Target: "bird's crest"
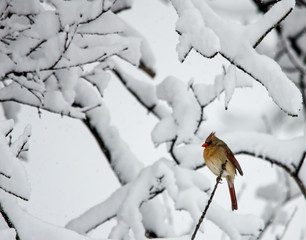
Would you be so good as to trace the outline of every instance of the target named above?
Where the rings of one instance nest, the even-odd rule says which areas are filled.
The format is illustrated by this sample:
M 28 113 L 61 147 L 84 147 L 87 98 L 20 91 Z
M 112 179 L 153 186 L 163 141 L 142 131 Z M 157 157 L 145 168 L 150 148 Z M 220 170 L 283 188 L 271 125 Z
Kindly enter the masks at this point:
M 209 138 L 215 136 L 215 132 L 216 133 L 214 130 L 213 133 L 212 131 L 208 137 Z

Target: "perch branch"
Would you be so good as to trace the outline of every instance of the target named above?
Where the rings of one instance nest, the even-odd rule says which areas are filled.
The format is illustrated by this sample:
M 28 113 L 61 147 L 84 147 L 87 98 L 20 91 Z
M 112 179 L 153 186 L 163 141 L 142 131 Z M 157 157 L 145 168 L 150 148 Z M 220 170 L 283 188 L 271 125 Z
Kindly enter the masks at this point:
M 194 240 L 202 222 L 203 222 L 204 219 L 208 209 L 211 203 L 217 188 L 217 187 L 221 180 L 221 177 L 223 173 L 226 168 L 226 166 L 227 160 L 226 162 L 222 164 L 222 168 L 218 177 L 217 178 L 216 183 L 210 197 L 204 210 L 200 218 L 192 235 L 191 240 Z

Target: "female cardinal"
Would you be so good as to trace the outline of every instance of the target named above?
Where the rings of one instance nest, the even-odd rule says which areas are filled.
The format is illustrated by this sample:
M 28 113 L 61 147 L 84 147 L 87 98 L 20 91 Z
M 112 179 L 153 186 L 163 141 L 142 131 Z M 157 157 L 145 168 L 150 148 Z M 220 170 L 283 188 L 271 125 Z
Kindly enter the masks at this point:
M 237 201 L 235 191 L 234 184 L 234 180 L 236 172 L 236 168 L 242 177 L 243 173 L 242 170 L 238 162 L 230 149 L 226 144 L 226 143 L 221 140 L 215 136 L 215 132 L 212 132 L 207 138 L 205 143 L 201 146 L 205 148 L 203 154 L 204 159 L 207 166 L 215 175 L 219 176 L 223 167 L 222 177 L 225 177 L 227 181 L 229 189 L 232 205 L 232 209 L 233 211 L 238 209 Z M 217 178 L 217 182 L 221 179 Z

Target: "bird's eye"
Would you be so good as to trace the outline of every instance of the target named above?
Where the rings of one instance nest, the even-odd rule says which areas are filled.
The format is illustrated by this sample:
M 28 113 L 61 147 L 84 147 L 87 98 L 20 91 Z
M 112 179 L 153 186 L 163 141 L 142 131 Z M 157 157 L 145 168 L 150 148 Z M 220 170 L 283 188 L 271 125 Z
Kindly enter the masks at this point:
M 211 145 L 212 141 L 209 141 L 207 142 L 208 146 Z

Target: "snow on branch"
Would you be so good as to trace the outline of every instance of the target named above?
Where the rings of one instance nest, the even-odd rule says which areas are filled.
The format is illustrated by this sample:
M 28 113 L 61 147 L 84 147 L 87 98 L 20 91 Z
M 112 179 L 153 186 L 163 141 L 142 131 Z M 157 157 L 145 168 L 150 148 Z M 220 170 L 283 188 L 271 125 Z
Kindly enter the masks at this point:
M 133 77 L 128 74 L 117 64 L 115 68 L 114 66 L 113 72 L 124 85 L 129 92 L 137 99 L 140 104 L 148 110 L 148 112 L 152 112 L 158 119 L 160 119 L 171 114 L 168 111 L 164 106 L 160 104 L 159 100 L 156 94 L 156 88 L 153 84 L 146 81 L 142 81 Z
M 18 154 L 24 147 L 25 143 L 26 143 L 31 132 L 30 126 L 26 127 L 24 134 L 19 137 L 19 139 L 10 145 L 6 137 L 3 133 L 7 131 L 8 126 L 13 127 L 13 121 L 1 121 L 0 124 L 1 133 L 0 138 L 0 156 L 1 154 L 0 163 L 0 189 L 16 197 L 20 198 L 24 200 L 28 200 L 30 195 L 30 187 L 25 170 L 23 166 L 18 158 Z
M 201 174 L 181 167 L 165 159 L 161 159 L 152 165 L 142 169 L 139 175 L 135 179 L 125 186 L 120 188 L 105 201 L 92 208 L 78 218 L 69 223 L 68 227 L 82 233 L 86 232 L 90 230 L 111 217 L 116 216 L 117 224 L 112 230 L 109 238 L 116 239 L 122 239 L 123 236 L 127 236 L 131 229 L 136 239 L 145 239 L 145 222 L 142 212 L 144 206 L 154 200 L 156 195 L 166 191 L 173 200 L 177 210 L 185 210 L 189 212 L 194 222 L 194 227 L 202 211 L 203 203 L 210 197 L 205 192 L 209 190 L 210 186 L 209 181 Z M 212 221 L 218 226 L 232 239 L 239 239 L 244 235 L 248 235 L 257 236 L 263 225 L 262 221 L 257 217 L 249 215 L 237 215 L 224 209 L 212 201 L 210 210 L 207 213 L 207 218 Z M 160 219 L 159 225 L 159 232 L 162 232 L 162 236 L 166 238 L 175 236 L 172 226 L 165 221 L 165 216 L 160 216 L 160 212 L 164 209 L 158 209 L 158 211 L 150 212 L 150 222 L 156 218 Z M 110 208 L 110 202 L 115 203 Z M 189 233 L 192 233 L 193 227 Z
M 191 142 L 195 138 L 194 133 L 198 125 L 198 122 L 202 120 L 201 117 L 201 109 L 196 100 L 192 91 L 188 89 L 187 85 L 182 82 L 174 77 L 168 77 L 161 83 L 157 87 L 157 97 L 162 100 L 166 101 L 173 110 L 171 115 L 165 117 L 159 121 L 152 132 L 152 138 L 155 144 L 161 144 L 159 143 L 170 141 L 176 138 L 176 144 L 184 142 Z
M 109 112 L 106 106 L 102 102 L 101 106 L 86 112 L 86 118 L 85 123 L 93 133 L 94 132 L 97 140 L 106 157 L 119 180 L 123 185 L 131 181 L 138 173 L 142 167 L 142 165 L 136 157 L 131 151 L 128 146 L 121 138 L 118 131 L 115 127 L 110 124 L 110 117 Z M 101 103 L 100 97 L 93 90 L 89 85 L 84 82 L 79 82 L 78 86 L 76 86 L 76 91 L 77 95 L 76 102 L 79 106 L 96 105 L 97 103 Z
M 136 178 L 143 166 L 130 149 L 128 145 L 120 136 L 117 129 L 110 124 L 110 116 L 107 108 L 104 103 L 100 101 L 100 96 L 96 93 L 92 87 L 84 82 L 80 81 L 76 87 L 76 91 L 77 95 L 75 103 L 79 106 L 94 105 L 101 103 L 100 106 L 86 112 L 86 118 L 84 122 L 94 136 L 115 174 L 122 185 L 128 184 Z M 146 223 L 145 228 L 152 230 L 158 229 L 159 224 L 158 223 L 162 218 L 151 219 L 151 216 L 144 214 L 143 218 Z M 150 201 L 147 206 L 148 211 L 158 213 L 162 207 L 161 203 L 158 201 Z M 95 223 L 95 225 L 87 227 L 81 227 L 85 231 L 89 231 L 92 227 L 97 226 L 107 220 L 102 216 L 102 220 Z M 84 214 L 84 218 L 87 219 L 88 214 Z M 89 220 L 91 224 L 93 222 Z M 83 224 L 77 224 L 78 226 Z
M 18 203 L 14 197 L 10 196 L 6 193 L 0 191 L 0 210 L 1 214 L 5 216 L 6 219 L 9 219 L 8 227 L 3 234 L 0 230 L 0 235 L 5 234 L 10 237 L 15 235 L 17 237 L 13 239 L 30 240 L 34 239 L 55 240 L 69 239 L 80 240 L 89 240 L 90 238 L 80 235 L 73 231 L 64 228 L 58 227 L 52 224 L 49 224 L 33 216 L 32 216 L 19 206 Z
M 24 130 L 24 133 L 20 136 L 19 137 L 17 140 L 12 143 L 10 147 L 13 154 L 18 158 L 23 151 L 27 151 L 28 149 L 27 144 L 29 139 L 31 135 L 31 126 L 29 125 L 28 124 Z
M 210 103 L 214 101 L 223 92 L 225 92 L 225 107 L 227 107 L 232 96 L 235 88 L 252 87 L 252 82 L 249 77 L 247 79 L 243 73 L 233 65 L 230 65 L 225 72 L 221 74 L 216 76 L 213 84 L 208 84 L 200 83 L 194 84 L 191 86 L 200 105 L 204 108 Z
M 194 142 L 198 139 L 196 135 L 204 119 L 204 108 L 215 99 L 224 91 L 226 96 L 225 101 L 226 108 L 235 88 L 240 87 L 249 87 L 253 85 L 249 78 L 246 78 L 240 74 L 241 72 L 237 71 L 235 66 L 231 65 L 228 71 L 216 77 L 214 84 L 208 84 L 198 83 L 189 85 L 184 83 L 180 80 L 173 77 L 168 77 L 156 87 L 156 93 L 158 99 L 166 101 L 172 110 L 171 114 L 164 115 L 154 128 L 152 132 L 152 136 L 153 142 L 157 145 L 166 142 L 175 141 L 174 145 L 178 145 L 181 143 L 186 143 L 188 144 Z M 227 85 L 229 81 L 233 81 L 231 85 Z M 141 94 L 137 94 L 138 97 Z
M 119 208 L 124 201 L 126 197 L 128 188 L 131 185 L 127 184 L 118 189 L 109 197 L 104 201 L 91 208 L 85 212 L 80 216 L 70 221 L 66 226 L 66 228 L 73 230 L 83 235 L 87 233 L 109 220 L 116 216 L 116 214 Z
M 217 53 L 219 53 L 235 66 L 240 69 L 265 86 L 269 94 L 275 103 L 286 113 L 293 116 L 297 116 L 302 106 L 302 95 L 294 84 L 282 71 L 279 65 L 272 59 L 266 56 L 258 54 L 254 49 L 267 34 L 270 31 L 278 24 L 291 12 L 295 5 L 295 0 L 288 0 L 280 1 L 276 4 L 259 20 L 256 23 L 244 26 L 224 19 L 216 14 L 212 9 L 205 1 L 197 0 L 190 0 L 186 1 L 176 0 L 171 1 L 177 11 L 179 18 L 177 25 L 177 31 L 181 34 L 178 49 L 179 59 L 183 60 L 191 48 L 193 48 L 205 56 L 213 56 Z M 212 54 L 207 54 L 207 49 L 212 50 Z M 199 42 L 204 46 L 198 47 Z M 208 33 L 203 33 L 204 29 Z M 192 19 L 190 16 L 192 10 Z M 204 42 L 203 37 L 206 39 Z
M 237 132 L 223 137 L 225 141 L 229 143 L 230 146 L 234 153 L 239 154 L 246 154 L 251 155 L 255 157 L 261 158 L 284 169 L 295 181 L 300 189 L 302 194 L 306 197 L 306 165 L 304 164 L 306 155 L 306 136 L 297 137 L 292 139 L 284 140 L 279 140 L 269 135 L 261 133 L 249 132 L 251 133 L 240 132 L 242 133 Z
M 108 64 L 113 57 L 117 56 L 136 66 L 142 66 L 150 72 L 154 73 L 154 59 L 147 42 L 142 37 L 111 10 L 113 6 L 118 11 L 130 6 L 131 2 L 126 0 L 114 1 L 95 0 L 86 2 L 78 1 L 64 1 L 50 0 L 45 3 L 50 6 L 46 9 L 40 2 L 31 1 L 32 6 L 22 6 L 25 4 L 11 2 L 5 6 L 0 19 L 1 27 L 0 48 L 0 60 L 2 64 L 0 71 L 0 102 L 12 101 L 47 110 L 59 114 L 82 119 L 86 117 L 85 110 L 94 106 L 84 106 L 80 108 L 73 104 L 76 96 L 75 87 L 79 81 L 87 80 L 95 88 L 100 92 L 101 96 L 109 77 L 107 71 L 112 68 Z M 90 74 L 86 71 L 93 69 Z M 94 64 L 100 65 L 95 68 Z

